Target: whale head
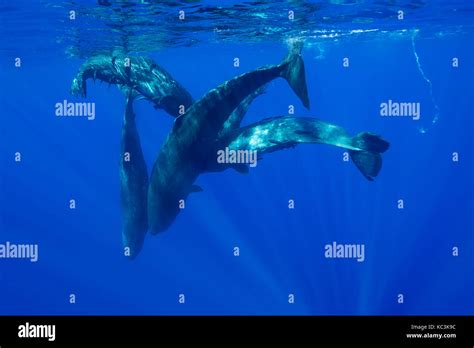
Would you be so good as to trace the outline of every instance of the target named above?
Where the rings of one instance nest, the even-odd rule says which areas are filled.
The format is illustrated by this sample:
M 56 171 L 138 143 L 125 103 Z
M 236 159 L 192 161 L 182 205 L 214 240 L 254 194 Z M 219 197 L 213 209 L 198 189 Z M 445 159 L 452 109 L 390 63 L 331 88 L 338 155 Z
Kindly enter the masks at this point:
M 155 196 L 153 195 L 149 195 L 148 206 L 148 222 L 150 230 L 150 233 L 154 235 L 165 231 L 169 228 L 177 216 L 183 208 L 185 203 L 184 199 L 174 195 L 174 197 L 167 195 L 162 192 L 161 194 Z
M 185 209 L 187 197 L 190 193 L 199 191 L 193 183 L 199 174 L 198 170 L 192 166 L 191 162 L 187 159 L 174 152 L 166 152 L 163 156 L 159 156 L 153 167 L 150 179 L 147 198 L 148 198 L 148 226 L 151 234 L 156 234 L 167 230 L 172 224 L 179 213 Z

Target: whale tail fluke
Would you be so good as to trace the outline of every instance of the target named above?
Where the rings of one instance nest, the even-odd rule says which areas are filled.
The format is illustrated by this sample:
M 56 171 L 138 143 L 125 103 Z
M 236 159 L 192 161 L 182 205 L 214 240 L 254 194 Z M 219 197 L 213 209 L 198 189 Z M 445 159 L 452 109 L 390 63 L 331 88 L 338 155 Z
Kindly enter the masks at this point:
M 382 165 L 382 158 L 380 154 L 386 151 L 389 147 L 389 143 L 379 136 L 368 132 L 363 132 L 354 137 L 352 142 L 355 147 L 362 149 L 361 151 L 353 150 L 348 150 L 352 160 L 356 166 L 367 179 L 371 181 L 377 176 L 381 169 Z
M 291 45 L 288 55 L 285 57 L 283 65 L 287 67 L 283 71 L 282 75 L 287 81 L 292 89 L 302 102 L 304 106 L 305 106 L 308 110 L 310 106 L 307 88 L 305 74 L 305 69 L 303 60 L 301 56 L 301 51 L 303 47 L 303 41 L 297 41 Z

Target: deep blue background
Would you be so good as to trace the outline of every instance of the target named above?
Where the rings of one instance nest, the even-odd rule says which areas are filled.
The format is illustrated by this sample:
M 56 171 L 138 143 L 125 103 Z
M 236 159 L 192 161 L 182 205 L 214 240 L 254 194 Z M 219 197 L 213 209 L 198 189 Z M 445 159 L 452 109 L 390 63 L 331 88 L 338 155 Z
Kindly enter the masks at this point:
M 380 174 L 374 182 L 366 181 L 351 162 L 343 162 L 341 149 L 320 145 L 306 145 L 268 155 L 246 176 L 230 170 L 223 173 L 202 175 L 197 182 L 205 192 L 190 195 L 186 208 L 168 231 L 155 237 L 147 236 L 142 252 L 134 262 L 122 256 L 118 166 L 120 134 L 124 100 L 117 88 L 88 82 L 88 101 L 96 103 L 96 119 L 54 117 L 54 106 L 57 102 L 78 100 L 68 94 L 70 83 L 82 60 L 47 54 L 32 54 L 25 47 L 15 55 L 1 54 L 0 199 L 0 243 L 39 243 L 39 262 L 31 263 L 27 260 L 0 260 L 0 314 L 456 314 L 474 314 L 473 197 L 473 110 L 474 50 L 472 34 L 417 40 L 417 49 L 423 69 L 432 82 L 435 99 L 441 111 L 439 122 L 422 135 L 416 126 L 429 124 L 434 110 L 429 89 L 416 64 L 409 37 L 380 36 L 371 40 L 324 41 L 322 58 L 316 46 L 303 50 L 312 109 L 307 112 L 282 79 L 272 82 L 265 95 L 255 101 L 243 123 L 247 124 L 265 117 L 287 114 L 288 104 L 295 104 L 297 116 L 314 116 L 345 127 L 349 132 L 372 131 L 382 135 L 391 142 Z M 164 50 L 151 56 L 197 97 L 231 77 L 266 64 L 279 62 L 287 50 L 283 44 L 212 44 Z M 149 169 L 174 119 L 142 101 L 134 103 L 142 142 Z M 422 120 L 380 118 L 379 104 L 388 100 L 421 102 Z M 365 243 L 366 261 L 324 259 L 325 243 Z M 24 64 L 19 70 L 13 66 L 13 58 L 18 55 Z M 460 57 L 460 68 L 451 68 L 451 57 Z M 342 57 L 350 57 L 350 69 L 342 68 Z M 186 305 L 178 304 L 178 293 L 186 294 Z M 77 210 L 69 210 L 68 201 L 76 198 Z M 14 163 L 14 152 L 22 153 L 22 163 Z M 296 210 L 287 209 L 288 199 L 295 199 Z M 457 150 L 461 161 L 452 163 L 451 154 Z M 233 246 L 240 246 L 241 257 L 233 257 Z M 296 304 L 288 304 L 288 293 L 295 293 Z M 70 293 L 77 294 L 77 304 L 68 303 Z M 405 201 L 404 211 L 395 207 L 399 198 Z M 452 257 L 452 246 L 460 247 L 460 256 Z M 405 304 L 396 303 L 399 292 L 405 295 Z M 234 56 L 240 58 L 241 68 L 232 66 Z

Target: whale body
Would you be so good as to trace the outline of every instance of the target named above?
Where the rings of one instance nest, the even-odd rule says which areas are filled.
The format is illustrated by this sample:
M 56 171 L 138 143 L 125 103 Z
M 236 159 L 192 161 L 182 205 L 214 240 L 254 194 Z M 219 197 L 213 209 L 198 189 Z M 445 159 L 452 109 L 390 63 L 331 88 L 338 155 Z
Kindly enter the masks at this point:
M 175 117 L 179 116 L 193 104 L 193 99 L 187 90 L 178 82 L 165 70 L 158 65 L 150 58 L 120 55 L 115 56 L 102 54 L 91 57 L 80 67 L 79 71 L 72 81 L 71 90 L 71 94 L 86 97 L 87 93 L 87 86 L 86 82 L 88 79 L 99 80 L 122 87 L 131 88 L 142 97 L 152 102 L 156 108 L 164 109 L 166 112 Z
M 206 165 L 213 154 L 216 140 L 230 117 L 243 101 L 274 79 L 281 77 L 285 79 L 302 102 L 305 107 L 309 107 L 303 60 L 300 54 L 302 45 L 295 45 L 281 64 L 262 67 L 256 70 L 241 75 L 222 84 L 209 92 L 202 98 L 193 104 L 185 114 L 176 118 L 172 129 L 160 150 L 152 169 L 148 194 L 148 215 L 150 232 L 154 234 L 166 230 L 172 223 L 180 211 L 179 204 L 192 192 L 200 190 L 193 183 L 201 173 L 207 171 Z
M 371 181 L 379 174 L 382 164 L 381 154 L 389 148 L 389 143 L 378 135 L 368 132 L 362 132 L 352 137 L 341 127 L 315 118 L 303 117 L 280 116 L 261 120 L 262 121 L 232 131 L 217 143 L 216 149 L 226 147 L 231 151 L 256 151 L 259 156 L 279 150 L 293 147 L 299 144 L 327 144 L 348 150 L 351 158 L 364 177 Z M 215 159 L 209 163 L 209 167 L 215 166 Z M 225 165 L 217 164 L 225 168 Z
M 141 147 L 140 140 L 135 121 L 135 115 L 133 111 L 133 98 L 129 95 L 126 99 L 126 104 L 123 122 L 121 138 L 120 177 L 121 211 L 122 209 L 122 239 L 125 255 L 133 259 L 140 251 L 142 247 L 144 239 L 148 229 L 147 207 L 148 173 L 146 164 Z
M 193 102 L 191 95 L 167 72 L 147 57 L 128 57 L 124 55 L 96 55 L 84 62 L 73 80 L 71 87 L 71 94 L 87 97 L 87 89 L 86 80 L 91 79 L 98 80 L 117 85 L 126 96 L 126 104 L 121 135 L 121 146 L 119 172 L 120 176 L 120 189 L 122 220 L 122 241 L 124 249 L 124 254 L 132 259 L 140 252 L 148 229 L 147 207 L 148 173 L 142 150 L 132 105 L 135 98 L 145 99 L 151 101 L 155 107 L 163 109 L 175 118 L 181 113 L 181 109 L 189 108 Z

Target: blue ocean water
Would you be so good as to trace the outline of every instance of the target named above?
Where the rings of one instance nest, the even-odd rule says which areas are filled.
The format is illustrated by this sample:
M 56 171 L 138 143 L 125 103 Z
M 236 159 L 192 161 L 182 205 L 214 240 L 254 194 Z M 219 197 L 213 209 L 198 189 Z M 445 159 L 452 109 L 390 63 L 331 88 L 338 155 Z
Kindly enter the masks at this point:
M 33 243 L 39 246 L 39 261 L 0 258 L 0 314 L 179 314 L 409 315 L 474 314 L 473 193 L 473 155 L 474 7 L 471 1 L 340 1 L 320 2 L 300 1 L 282 2 L 174 2 L 165 6 L 157 2 L 0 2 L 1 41 L 0 214 L 0 243 Z M 122 46 L 131 54 L 149 56 L 169 72 L 197 99 L 226 80 L 264 65 L 279 63 L 288 51 L 287 41 L 295 37 L 306 39 L 303 52 L 311 109 L 306 110 L 283 79 L 274 80 L 250 108 L 242 124 L 246 125 L 271 116 L 288 115 L 288 105 L 294 105 L 296 116 L 316 117 L 343 127 L 352 134 L 367 130 L 381 135 L 390 142 L 379 176 L 372 182 L 366 180 L 351 162 L 343 161 L 344 150 L 326 145 L 304 145 L 266 155 L 246 176 L 231 170 L 201 175 L 197 181 L 204 191 L 189 195 L 184 210 L 167 231 L 156 236 L 147 235 L 141 254 L 133 261 L 122 255 L 119 172 L 120 138 L 125 100 L 117 87 L 88 81 L 88 101 L 96 103 L 96 119 L 55 117 L 56 102 L 85 100 L 69 94 L 72 79 L 87 57 Z M 145 101 L 136 101 L 135 109 L 142 146 L 149 171 L 174 119 Z M 380 104 L 389 100 L 421 103 L 421 118 L 380 117 Z M 334 242 L 365 245 L 365 260 L 325 258 L 325 246 Z M 184 25 L 176 18 L 182 8 L 187 15 Z M 296 22 L 284 22 L 293 8 Z M 77 11 L 77 19 L 69 19 L 71 9 Z M 76 200 L 76 209 L 69 209 L 70 199 Z M 295 201 L 295 209 L 288 209 L 288 200 Z M 185 304 L 178 301 L 180 293 L 185 295 Z M 21 67 L 15 66 L 15 58 L 21 58 Z M 240 248 L 240 256 L 234 256 L 234 247 Z M 399 9 L 407 19 L 397 19 Z M 21 161 L 15 161 L 16 152 L 21 154 Z M 237 56 L 241 66 L 232 64 Z

